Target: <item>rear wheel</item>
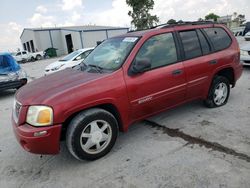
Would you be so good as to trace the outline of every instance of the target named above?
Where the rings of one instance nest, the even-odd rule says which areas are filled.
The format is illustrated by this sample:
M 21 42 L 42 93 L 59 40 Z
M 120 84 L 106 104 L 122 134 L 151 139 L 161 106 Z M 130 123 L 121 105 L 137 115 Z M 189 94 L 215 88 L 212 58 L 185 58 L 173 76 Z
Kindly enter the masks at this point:
M 66 137 L 66 141 L 67 147 L 71 154 L 76 158 L 80 160 L 94 160 L 104 156 L 110 151 L 115 143 L 117 137 L 118 131 L 118 125 L 117 121 L 114 116 L 110 113 L 102 109 L 94 108 L 79 113 L 76 117 L 72 119 L 67 130 Z
M 224 105 L 227 103 L 230 93 L 230 84 L 228 79 L 222 76 L 216 76 L 213 81 L 209 91 L 208 97 L 204 102 L 205 105 L 210 108 L 219 107 Z
M 36 58 L 37 60 L 41 60 L 42 58 L 42 56 L 41 55 L 37 55 Z

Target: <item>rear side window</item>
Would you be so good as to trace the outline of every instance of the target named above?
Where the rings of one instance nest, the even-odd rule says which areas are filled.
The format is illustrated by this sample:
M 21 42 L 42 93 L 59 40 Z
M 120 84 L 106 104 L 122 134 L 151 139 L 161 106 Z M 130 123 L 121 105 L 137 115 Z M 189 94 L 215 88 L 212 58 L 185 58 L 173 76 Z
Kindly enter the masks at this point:
M 151 63 L 151 69 L 164 66 L 172 63 L 177 62 L 177 56 L 175 44 L 174 39 L 172 33 L 165 33 L 158 35 L 154 36 L 145 42 L 141 48 L 140 49 L 136 56 L 136 60 L 143 60 L 145 59 L 150 61 Z
M 199 39 L 203 55 L 206 55 L 210 53 L 211 49 L 209 44 L 207 40 L 204 36 L 202 32 L 199 30 L 197 30 L 197 32 Z
M 230 46 L 231 42 L 231 39 L 225 30 L 221 28 L 208 28 L 204 29 L 204 30 L 208 36 L 212 43 L 214 47 L 215 51 L 223 50 L 224 49 Z
M 199 40 L 197 34 L 195 30 L 190 30 L 192 31 L 186 31 L 180 32 L 180 35 L 184 50 L 185 55 L 185 59 L 189 59 L 197 57 L 202 55 L 202 52 L 200 46 Z

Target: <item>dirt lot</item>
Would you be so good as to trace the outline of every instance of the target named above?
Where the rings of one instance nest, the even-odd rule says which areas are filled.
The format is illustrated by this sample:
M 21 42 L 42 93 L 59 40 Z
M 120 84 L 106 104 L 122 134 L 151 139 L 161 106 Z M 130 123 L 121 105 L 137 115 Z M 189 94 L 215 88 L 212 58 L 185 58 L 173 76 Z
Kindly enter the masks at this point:
M 21 148 L 14 137 L 10 121 L 12 104 L 15 91 L 7 91 L 0 94 L 0 187 L 97 187 L 109 188 L 114 187 L 127 187 L 131 188 L 140 187 L 159 187 L 212 188 L 250 188 L 250 68 L 245 67 L 243 74 L 236 87 L 231 90 L 231 95 L 228 104 L 220 108 L 210 109 L 203 107 L 202 102 L 196 101 L 160 114 L 147 120 L 131 126 L 129 132 L 120 134 L 116 144 L 112 151 L 105 157 L 93 162 L 80 162 L 71 157 L 63 142 L 60 154 L 55 156 L 41 156 L 28 153 Z M 52 59 L 21 65 L 27 71 L 30 81 L 42 76 L 44 67 L 56 59 Z

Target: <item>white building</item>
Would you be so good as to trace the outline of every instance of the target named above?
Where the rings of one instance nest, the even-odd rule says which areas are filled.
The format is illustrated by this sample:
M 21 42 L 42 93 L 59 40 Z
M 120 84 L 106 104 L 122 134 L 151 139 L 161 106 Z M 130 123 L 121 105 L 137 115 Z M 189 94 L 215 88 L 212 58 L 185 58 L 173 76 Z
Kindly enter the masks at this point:
M 95 26 L 72 26 L 70 27 L 65 27 L 43 28 L 25 28 L 22 33 L 20 37 L 22 45 L 23 45 L 23 49 L 29 51 L 29 52 L 42 51 L 48 48 L 52 47 L 57 49 L 57 54 L 58 56 L 62 55 L 67 54 L 77 49 L 90 47 L 94 47 L 99 43 L 108 38 L 126 33 L 127 33 L 129 29 L 124 27 Z

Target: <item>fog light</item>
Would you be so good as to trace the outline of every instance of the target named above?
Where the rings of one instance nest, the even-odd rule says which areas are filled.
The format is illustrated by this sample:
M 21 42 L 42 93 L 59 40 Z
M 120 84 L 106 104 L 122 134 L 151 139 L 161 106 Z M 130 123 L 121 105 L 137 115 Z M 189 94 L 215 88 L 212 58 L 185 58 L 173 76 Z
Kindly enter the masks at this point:
M 35 132 L 34 135 L 35 137 L 42 136 L 48 133 L 46 132 L 48 131 L 38 131 L 40 132 Z

